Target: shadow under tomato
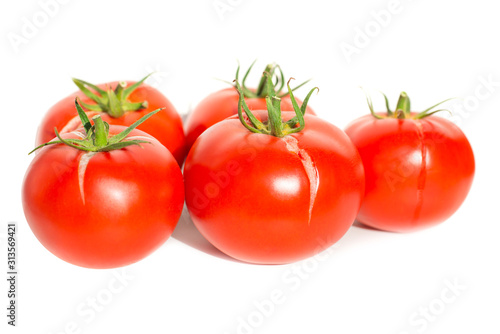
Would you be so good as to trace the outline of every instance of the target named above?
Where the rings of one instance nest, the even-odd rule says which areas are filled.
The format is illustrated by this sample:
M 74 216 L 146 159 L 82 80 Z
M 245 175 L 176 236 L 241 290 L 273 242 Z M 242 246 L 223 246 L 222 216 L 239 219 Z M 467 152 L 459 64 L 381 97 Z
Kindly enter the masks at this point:
M 355 220 L 352 226 L 355 227 L 367 230 L 382 232 L 388 232 L 386 231 L 380 230 L 369 226 L 362 223 L 357 220 Z
M 207 240 L 203 236 L 197 229 L 194 224 L 192 220 L 186 207 L 184 207 L 182 214 L 176 227 L 172 234 L 172 237 L 185 244 L 205 253 L 222 259 L 231 261 L 236 262 L 242 262 L 235 259 L 225 254 L 215 247 Z
M 356 219 L 352 226 L 358 228 L 366 230 L 378 232 L 383 233 L 392 234 L 396 234 L 401 233 L 401 232 L 385 230 L 379 229 L 366 225 L 362 223 L 357 220 Z

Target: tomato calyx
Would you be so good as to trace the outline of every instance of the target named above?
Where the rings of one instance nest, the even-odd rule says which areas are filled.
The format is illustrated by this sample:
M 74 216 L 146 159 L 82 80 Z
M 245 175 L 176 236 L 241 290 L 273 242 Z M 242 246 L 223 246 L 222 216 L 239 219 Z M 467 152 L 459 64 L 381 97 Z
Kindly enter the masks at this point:
M 289 91 L 285 92 L 281 92 L 285 84 L 285 77 L 283 72 L 280 66 L 274 63 L 267 65 L 264 70 L 256 90 L 247 88 L 246 84 L 246 80 L 253 67 L 256 62 L 255 59 L 244 75 L 240 88 L 245 98 L 265 98 L 270 95 L 268 95 L 269 89 L 268 91 L 267 85 L 271 85 L 274 92 L 274 96 L 281 98 L 289 95 Z M 310 79 L 303 82 L 297 86 L 292 89 L 293 92 L 307 83 L 312 79 Z M 240 64 L 238 64 L 235 78 L 239 81 Z M 268 80 L 264 73 L 268 73 L 273 80 Z M 232 83 L 225 81 L 230 84 Z
M 146 120 L 164 108 L 158 109 L 147 114 L 138 120 L 121 132 L 112 136 L 109 135 L 109 124 L 103 121 L 100 115 L 97 115 L 92 118 L 95 124 L 92 124 L 78 102 L 78 98 L 75 98 L 75 104 L 77 111 L 86 133 L 86 137 L 83 139 L 62 139 L 56 127 L 54 130 L 58 140 L 51 141 L 38 146 L 29 153 L 30 154 L 43 147 L 48 145 L 59 144 L 64 144 L 73 148 L 88 152 L 106 152 L 119 149 L 133 145 L 139 145 L 143 143 L 150 143 L 149 141 L 137 139 L 131 140 L 125 140 L 129 133 Z
M 126 82 L 123 81 L 119 82 L 115 88 L 108 87 L 106 90 L 102 89 L 98 86 L 82 80 L 74 78 L 72 79 L 81 92 L 97 104 L 89 104 L 81 102 L 82 106 L 91 111 L 100 112 L 105 112 L 115 118 L 122 117 L 126 111 L 137 111 L 148 107 L 148 101 L 131 103 L 127 99 L 131 93 L 141 85 L 153 73 L 152 72 L 139 81 L 128 87 Z
M 287 84 L 288 91 L 296 116 L 284 123 L 281 116 L 281 99 L 276 92 L 272 80 L 272 74 L 264 71 L 263 76 L 267 83 L 264 85 L 267 91 L 266 100 L 268 115 L 268 120 L 263 122 L 257 119 L 250 110 L 244 98 L 244 92 L 237 79 L 234 80 L 239 96 L 238 107 L 238 115 L 241 122 L 248 130 L 252 132 L 270 135 L 281 138 L 290 134 L 299 132 L 305 127 L 304 114 L 310 97 L 315 90 L 320 91 L 318 87 L 311 89 L 300 108 L 293 94 L 293 90 L 290 86 L 290 81 L 295 78 L 290 78 Z M 243 109 L 250 123 L 249 125 L 243 115 Z
M 444 100 L 432 106 L 421 112 L 416 113 L 412 113 L 410 107 L 410 100 L 406 92 L 402 91 L 400 95 L 397 103 L 396 108 L 394 111 L 390 109 L 388 97 L 383 93 L 381 94 L 384 96 L 387 112 L 386 116 L 378 114 L 374 111 L 373 104 L 370 96 L 365 92 L 366 97 L 369 108 L 372 116 L 378 119 L 394 118 L 401 119 L 421 119 L 432 115 L 438 112 L 445 111 L 451 112 L 447 109 L 441 109 L 433 110 L 438 106 L 454 98 L 451 98 Z

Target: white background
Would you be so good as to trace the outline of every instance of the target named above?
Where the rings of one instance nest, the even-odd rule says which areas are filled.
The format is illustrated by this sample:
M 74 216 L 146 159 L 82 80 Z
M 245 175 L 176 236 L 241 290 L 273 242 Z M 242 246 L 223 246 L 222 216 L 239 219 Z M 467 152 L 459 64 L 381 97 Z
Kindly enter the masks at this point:
M 35 0 L 3 1 L 0 8 L 1 36 L 1 180 L 1 263 L 6 263 L 5 226 L 10 220 L 18 223 L 19 270 L 18 327 L 13 329 L 6 325 L 6 280 L 1 280 L 1 332 L 16 333 L 335 333 L 499 333 L 500 296 L 498 262 L 500 252 L 498 208 L 498 126 L 500 119 L 500 61 L 498 9 L 491 0 L 460 1 L 402 0 L 380 26 L 372 15 L 392 7 L 389 0 L 363 1 L 305 1 L 223 0 L 215 3 L 229 4 L 230 10 L 218 14 L 213 0 L 197 1 L 70 1 L 60 5 L 44 23 L 41 4 Z M 319 257 L 291 265 L 261 266 L 233 262 L 209 245 L 196 231 L 185 214 L 173 236 L 154 254 L 140 262 L 120 270 L 90 270 L 69 265 L 50 254 L 35 238 L 24 219 L 21 202 L 21 186 L 39 121 L 51 105 L 75 90 L 71 76 L 97 83 L 122 79 L 138 80 L 152 70 L 164 71 L 148 82 L 162 91 L 184 115 L 208 93 L 226 86 L 212 78 L 233 79 L 238 58 L 245 68 L 255 57 L 259 59 L 253 78 L 255 82 L 266 63 L 275 61 L 297 82 L 313 77 L 310 87 L 321 87 L 309 103 L 320 116 L 343 128 L 352 120 L 369 112 L 359 85 L 370 91 L 379 110 L 385 109 L 378 90 L 386 92 L 394 105 L 401 89 L 407 91 L 417 112 L 448 97 L 462 97 L 448 107 L 454 111 L 453 119 L 467 135 L 475 152 L 477 167 L 473 187 L 463 206 L 446 222 L 434 228 L 412 234 L 394 234 L 352 227 L 339 243 Z M 26 20 L 42 25 L 15 48 L 8 39 L 21 35 Z M 348 60 L 340 49 L 343 42 L 360 48 Z M 280 303 L 270 304 L 264 300 L 281 293 Z M 363 41 L 358 30 L 370 29 L 371 37 Z M 95 297 L 99 311 L 93 311 L 89 303 Z M 450 284 L 460 285 L 456 292 L 446 290 Z M 126 275 L 125 283 L 115 280 L 116 275 Z M 301 89 L 297 95 L 303 98 L 308 89 Z M 488 80 L 498 83 L 488 86 L 483 83 Z M 428 308 L 428 318 L 421 315 Z

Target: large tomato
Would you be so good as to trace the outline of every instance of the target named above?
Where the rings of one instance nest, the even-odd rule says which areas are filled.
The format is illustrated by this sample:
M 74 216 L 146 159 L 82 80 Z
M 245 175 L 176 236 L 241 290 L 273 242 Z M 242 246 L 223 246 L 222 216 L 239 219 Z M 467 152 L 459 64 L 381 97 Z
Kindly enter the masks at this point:
M 199 103 L 193 111 L 189 115 L 185 123 L 187 145 L 188 151 L 200 134 L 204 132 L 209 127 L 231 116 L 238 114 L 238 94 L 234 87 L 223 89 L 209 95 Z M 244 82 L 242 89 L 246 102 L 250 110 L 266 110 L 266 96 L 268 96 L 268 90 L 264 88 L 262 79 L 261 82 L 256 89 L 249 89 L 245 87 Z M 284 81 L 280 78 L 273 88 L 279 90 L 276 94 L 281 95 L 281 105 L 282 111 L 294 111 L 290 98 L 288 93 L 282 93 L 279 85 Z M 275 65 L 267 65 L 266 71 L 272 72 L 280 68 Z M 308 106 L 305 112 L 314 116 L 314 111 Z M 247 73 L 251 70 L 251 66 Z M 301 103 L 298 99 L 296 100 Z
M 300 132 L 286 131 L 277 134 L 272 128 L 269 116 L 263 111 L 254 111 L 255 116 L 272 134 L 255 133 L 258 129 L 248 130 L 250 120 L 233 116 L 216 124 L 203 133 L 195 142 L 186 160 L 184 169 L 186 196 L 186 203 L 194 223 L 204 237 L 221 251 L 237 259 L 251 263 L 270 264 L 290 263 L 313 255 L 329 247 L 343 236 L 354 221 L 360 205 L 364 190 L 363 166 L 356 149 L 346 135 L 339 129 L 315 116 L 305 114 L 301 123 L 306 125 Z M 291 120 L 295 113 L 285 112 L 279 116 L 275 112 L 273 123 Z
M 444 221 L 456 211 L 465 199 L 471 186 L 475 169 L 473 152 L 467 138 L 458 127 L 446 119 L 432 115 L 434 113 L 429 109 L 421 113 L 409 112 L 409 100 L 403 92 L 397 109 L 393 112 L 388 109 L 388 113 L 374 113 L 371 105 L 372 115 L 366 115 L 354 121 L 347 127 L 346 132 L 360 153 L 365 168 L 366 188 L 364 200 L 357 218 L 360 222 L 375 228 L 389 231 L 404 232 L 426 228 Z
M 177 161 L 181 165 L 185 157 L 186 152 L 185 138 L 182 121 L 178 113 L 170 101 L 156 89 L 144 83 L 145 78 L 138 82 L 131 81 L 121 82 L 111 82 L 98 85 L 93 85 L 75 78 L 74 81 L 81 90 L 72 94 L 61 100 L 51 107 L 40 124 L 36 140 L 37 146 L 55 138 L 54 128 L 59 129 L 60 133 L 70 132 L 82 126 L 78 116 L 75 116 L 74 102 L 75 98 L 79 98 L 89 118 L 97 114 L 101 115 L 102 119 L 109 124 L 129 126 L 148 113 L 159 108 L 164 108 L 150 120 L 142 124 L 139 129 L 144 131 L 153 136 L 169 149 Z M 120 96 L 120 91 L 126 92 Z
M 41 148 L 31 163 L 26 173 L 23 186 L 23 206 L 27 222 L 37 238 L 50 252 L 69 263 L 90 268 L 112 268 L 127 265 L 142 259 L 164 243 L 171 234 L 181 214 L 184 200 L 183 181 L 181 171 L 171 153 L 155 138 L 139 130 L 133 130 L 123 141 L 139 141 L 141 147 L 134 145 L 106 151 L 88 152 L 63 144 L 55 144 Z M 60 135 L 65 140 L 80 140 L 86 136 L 84 128 Z M 110 125 L 108 138 L 124 130 L 122 126 Z

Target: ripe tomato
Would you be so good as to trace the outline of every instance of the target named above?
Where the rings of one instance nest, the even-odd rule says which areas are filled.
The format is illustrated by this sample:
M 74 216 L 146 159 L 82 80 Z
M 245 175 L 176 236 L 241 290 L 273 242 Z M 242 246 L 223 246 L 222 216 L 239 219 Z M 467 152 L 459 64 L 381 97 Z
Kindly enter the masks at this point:
M 99 114 L 105 122 L 114 125 L 129 126 L 148 113 L 159 108 L 164 108 L 149 121 L 141 125 L 139 129 L 144 131 L 153 136 L 169 149 L 177 161 L 181 165 L 187 153 L 182 121 L 178 113 L 170 101 L 156 89 L 146 84 L 142 83 L 147 77 L 138 82 L 131 81 L 121 82 L 111 82 L 98 85 L 93 85 L 80 80 L 74 79 L 78 87 L 83 89 L 68 96 L 52 106 L 44 117 L 39 127 L 36 142 L 37 146 L 49 141 L 55 137 L 54 128 L 58 128 L 61 134 L 72 131 L 82 126 L 78 116 L 75 116 L 74 101 L 77 96 L 80 100 L 89 117 Z M 138 84 L 136 88 L 131 90 L 130 94 L 119 99 L 120 90 L 124 92 L 135 84 Z M 111 99 L 106 96 L 110 94 L 117 96 L 117 103 L 110 103 Z M 104 101 L 100 104 L 90 97 L 97 96 L 96 101 L 100 97 L 104 97 Z
M 288 112 L 267 116 L 264 111 L 255 111 L 255 116 L 273 135 L 257 133 L 255 128 L 249 132 L 250 120 L 233 116 L 216 124 L 203 133 L 195 142 L 186 160 L 184 168 L 186 203 L 194 223 L 204 237 L 221 251 L 237 259 L 251 263 L 270 264 L 290 263 L 313 255 L 329 247 L 343 236 L 352 224 L 359 208 L 364 190 L 364 180 L 362 163 L 355 147 L 341 130 L 317 117 L 305 114 L 301 123 L 306 125 L 299 133 L 296 128 L 281 128 L 290 131 L 274 132 L 270 124 L 290 120 L 295 114 Z
M 475 169 L 473 152 L 467 138 L 457 126 L 444 118 L 433 116 L 430 108 L 422 113 L 409 112 L 409 100 L 403 92 L 396 112 L 374 113 L 370 100 L 369 104 L 373 114 L 364 116 L 354 121 L 347 127 L 346 132 L 358 149 L 364 164 L 366 181 L 365 197 L 357 219 L 362 223 L 375 228 L 389 231 L 402 232 L 412 231 L 432 226 L 449 218 L 462 204 L 471 186 Z
M 238 94 L 234 87 L 223 89 L 211 94 L 201 101 L 189 115 L 186 121 L 185 127 L 186 131 L 187 151 L 191 148 L 194 142 L 200 134 L 213 125 L 229 117 L 238 114 Z M 262 79 L 257 89 L 249 89 L 245 87 L 245 78 L 242 84 L 245 100 L 250 110 L 266 110 L 266 101 L 265 97 L 268 96 L 268 91 L 264 87 Z M 281 88 L 277 85 L 284 81 L 281 79 L 273 87 L 279 91 L 276 94 L 281 96 L 281 107 L 282 111 L 294 111 L 290 98 L 287 93 L 281 93 Z M 279 67 L 275 65 L 268 65 L 265 70 L 272 73 Z M 315 115 L 314 111 L 308 106 L 306 110 L 307 114 Z M 246 78 L 252 67 L 253 63 L 245 76 Z M 297 102 L 302 103 L 298 98 Z M 239 68 L 238 67 L 237 76 L 238 77 Z
M 56 256 L 75 265 L 92 268 L 113 268 L 128 265 L 145 257 L 165 242 L 171 234 L 181 214 L 184 200 L 183 178 L 180 169 L 170 152 L 152 136 L 140 130 L 134 130 L 124 139 L 128 141 L 139 140 L 141 147 L 134 145 L 104 152 L 87 152 L 62 144 L 56 144 L 42 148 L 32 161 L 26 173 L 23 186 L 23 206 L 26 218 L 32 231 L 41 243 Z M 64 140 L 81 139 L 87 135 L 84 128 L 60 135 Z M 109 136 L 115 135 L 126 128 L 112 124 L 109 128 Z

